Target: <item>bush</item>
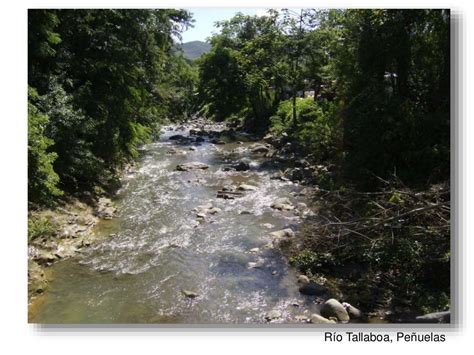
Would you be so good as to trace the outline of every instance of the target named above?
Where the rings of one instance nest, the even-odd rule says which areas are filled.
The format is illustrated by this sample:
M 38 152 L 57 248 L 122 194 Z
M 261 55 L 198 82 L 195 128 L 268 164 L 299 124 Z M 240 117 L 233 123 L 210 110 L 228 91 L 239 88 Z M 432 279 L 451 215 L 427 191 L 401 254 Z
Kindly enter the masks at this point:
M 56 228 L 54 224 L 47 218 L 43 217 L 30 217 L 28 220 L 28 240 L 31 241 L 41 237 L 46 237 L 54 235 Z

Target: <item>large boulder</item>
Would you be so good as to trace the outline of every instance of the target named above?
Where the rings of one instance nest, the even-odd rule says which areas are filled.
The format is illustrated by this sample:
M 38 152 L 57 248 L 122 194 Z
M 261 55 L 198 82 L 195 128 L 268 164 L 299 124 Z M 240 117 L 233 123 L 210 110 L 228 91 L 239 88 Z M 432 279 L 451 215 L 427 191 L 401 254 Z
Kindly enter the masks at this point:
M 269 207 L 280 210 L 288 210 L 286 211 L 292 210 L 295 208 L 291 202 L 288 198 L 279 198 Z
M 349 315 L 351 319 L 357 319 L 359 320 L 365 318 L 365 316 L 362 311 L 361 311 L 355 307 L 348 303 L 343 302 L 342 304 L 346 310 Z
M 300 284 L 299 291 L 301 293 L 305 295 L 316 296 L 320 296 L 318 297 L 324 296 L 327 294 L 327 290 L 324 286 L 320 285 L 315 282 L 310 280 L 307 276 L 301 274 L 298 278 L 298 284 Z
M 320 311 L 320 312 L 323 317 L 329 318 L 334 317 L 338 319 L 339 321 L 344 322 L 348 322 L 350 318 L 349 315 L 344 307 L 340 302 L 335 299 L 328 299 L 323 305 Z
M 176 170 L 178 171 L 182 171 L 201 170 L 205 170 L 209 168 L 210 167 L 206 164 L 199 162 L 192 162 L 188 163 L 185 163 L 177 165 Z
M 293 181 L 302 181 L 304 178 L 303 170 L 300 168 L 294 168 L 289 174 L 289 179 Z
M 431 313 L 416 317 L 416 322 L 419 323 L 450 323 L 450 311 L 446 311 L 442 312 L 439 312 Z
M 192 211 L 196 212 L 196 216 L 201 218 L 205 218 L 206 215 L 209 214 L 213 215 L 219 213 L 223 211 L 220 208 L 216 207 L 215 207 L 210 203 L 207 204 L 195 207 Z
M 246 171 L 250 169 L 250 165 L 248 163 L 241 161 L 239 162 L 232 167 L 237 171 Z
M 281 230 L 275 231 L 270 233 L 271 236 L 277 238 L 291 238 L 295 236 L 295 235 L 294 231 L 290 228 L 286 228 Z
M 327 295 L 327 289 L 323 286 L 316 283 L 312 281 L 310 281 L 310 283 L 305 285 L 301 285 L 299 288 L 299 292 L 305 295 L 322 297 L 323 296 Z

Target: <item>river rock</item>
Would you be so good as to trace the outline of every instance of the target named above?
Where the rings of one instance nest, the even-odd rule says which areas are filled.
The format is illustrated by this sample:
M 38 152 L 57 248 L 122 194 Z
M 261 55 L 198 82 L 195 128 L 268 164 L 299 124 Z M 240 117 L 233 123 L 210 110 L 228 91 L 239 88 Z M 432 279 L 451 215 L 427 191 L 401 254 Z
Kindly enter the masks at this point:
M 242 191 L 236 191 L 236 190 L 235 186 L 231 185 L 232 186 L 225 186 L 220 190 L 219 190 L 217 194 L 217 198 L 230 199 L 234 199 L 237 197 L 241 197 L 244 195 Z
M 45 276 L 43 269 L 39 265 L 39 264 L 35 262 L 30 260 L 28 263 L 28 292 L 30 296 L 37 294 L 43 293 L 47 286 L 48 282 Z
M 191 163 L 186 163 L 177 165 L 176 170 L 178 171 L 182 171 L 201 170 L 205 170 L 209 168 L 210 167 L 206 164 L 199 162 L 189 162 Z
M 251 152 L 254 153 L 267 153 L 269 152 L 269 148 L 262 144 L 256 144 L 251 147 Z
M 246 184 L 241 184 L 237 189 L 237 190 L 242 191 L 257 191 L 258 189 L 258 187 L 252 185 Z
M 327 318 L 334 317 L 338 319 L 339 321 L 344 322 L 348 322 L 350 318 L 349 315 L 344 307 L 340 302 L 335 299 L 328 299 L 323 305 L 320 311 L 320 312 L 322 316 Z
M 253 213 L 251 211 L 247 210 L 243 210 L 238 213 L 241 215 L 252 215 Z
M 288 237 L 289 238 L 293 238 L 295 235 L 294 231 L 290 228 L 286 228 L 281 230 L 275 231 L 270 233 L 271 236 L 277 238 L 284 238 Z
M 248 262 L 247 267 L 249 268 L 247 269 L 261 268 L 263 265 L 263 261 L 259 261 L 255 262 Z
M 232 167 L 237 171 L 246 171 L 250 169 L 250 165 L 248 163 L 241 161 L 239 162 Z
M 298 278 L 298 283 L 304 284 L 308 284 L 310 281 L 309 277 L 305 275 L 299 275 Z
M 218 139 L 212 139 L 210 142 L 213 144 L 219 145 L 223 145 L 227 143 L 226 142 L 222 140 Z
M 105 219 L 111 219 L 115 216 L 116 209 L 113 205 L 112 201 L 110 199 L 103 197 L 102 197 L 98 199 L 97 207 L 94 212 L 97 217 Z
M 295 208 L 292 204 L 290 200 L 287 198 L 279 198 L 269 207 L 280 210 L 292 210 Z
M 61 239 L 68 238 L 72 238 L 76 237 L 76 230 L 75 225 L 72 226 L 65 226 L 58 231 L 57 236 Z
M 311 195 L 313 191 L 312 190 L 311 188 L 305 188 L 303 189 L 295 195 L 298 196 L 303 196 L 307 197 Z
M 209 209 L 208 208 L 207 213 L 214 215 L 212 214 L 216 214 L 221 212 L 223 211 L 219 208 L 217 207 L 213 207 Z
M 416 317 L 416 322 L 419 323 L 450 323 L 450 311 L 446 311 L 442 312 L 439 312 L 431 313 Z
M 295 168 L 289 172 L 288 175 L 289 179 L 292 181 L 302 181 L 304 178 L 303 170 L 300 168 Z
M 212 203 L 206 203 L 206 204 L 195 207 L 193 210 L 194 211 L 200 212 L 205 211 L 212 208 L 213 207 Z
M 330 320 L 320 315 L 316 314 L 312 314 L 310 317 L 310 323 L 315 324 L 333 324 L 337 323 L 333 320 Z
M 265 319 L 268 321 L 270 321 L 281 318 L 282 314 L 281 311 L 277 310 L 272 310 L 266 314 Z
M 185 289 L 181 291 L 185 297 L 193 299 L 197 297 L 198 297 L 198 293 L 194 292 L 195 291 L 185 290 Z
M 323 296 L 327 295 L 327 289 L 323 286 L 316 283 L 312 281 L 310 281 L 310 283 L 303 285 L 302 284 L 299 288 L 299 292 L 305 295 L 322 297 Z
M 302 202 L 298 202 L 297 204 L 297 208 L 301 210 L 307 209 L 307 207 L 306 203 Z
M 363 319 L 364 317 L 364 316 L 363 312 L 358 309 L 350 304 L 345 302 L 342 303 L 342 304 L 346 310 L 349 315 L 351 319 Z
M 192 210 L 195 212 L 197 212 L 196 215 L 199 218 L 205 218 L 207 214 L 209 214 L 213 215 L 221 212 L 222 211 L 220 208 L 216 207 L 213 206 L 212 203 L 206 203 L 208 204 L 198 206 Z
M 108 207 L 100 211 L 100 212 L 98 216 L 101 218 L 106 219 L 111 219 L 113 218 L 116 211 L 116 208 L 112 207 Z
M 61 259 L 68 258 L 76 254 L 78 250 L 76 246 L 74 244 L 68 243 L 60 243 L 57 248 L 55 255 L 56 256 Z
M 177 135 L 173 135 L 169 137 L 169 140 L 184 140 L 188 138 L 182 135 L 178 134 Z
M 308 323 L 309 320 L 307 316 L 305 315 L 298 315 L 294 317 L 297 322 Z
M 324 286 L 320 285 L 315 282 L 310 280 L 306 275 L 300 275 L 298 278 L 298 284 L 300 284 L 299 291 L 301 293 L 305 295 L 316 296 L 322 297 L 323 296 L 327 294 L 327 290 Z
M 189 132 L 190 135 L 199 136 L 205 135 L 205 131 L 204 131 L 200 129 L 191 129 Z
M 39 264 L 42 265 L 48 265 L 54 262 L 57 258 L 57 256 L 56 256 L 51 252 L 43 250 L 39 250 L 37 254 L 35 255 L 33 259 Z

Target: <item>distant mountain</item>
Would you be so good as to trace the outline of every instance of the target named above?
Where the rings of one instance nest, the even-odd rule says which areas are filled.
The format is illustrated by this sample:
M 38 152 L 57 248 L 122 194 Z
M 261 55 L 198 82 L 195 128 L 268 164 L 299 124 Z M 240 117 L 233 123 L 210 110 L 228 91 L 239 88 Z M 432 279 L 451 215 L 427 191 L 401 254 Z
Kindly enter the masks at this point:
M 192 60 L 199 58 L 201 56 L 206 53 L 210 51 L 211 47 L 212 46 L 208 43 L 200 41 L 190 41 L 192 42 L 187 42 L 182 44 L 181 47 L 184 53 L 185 58 Z

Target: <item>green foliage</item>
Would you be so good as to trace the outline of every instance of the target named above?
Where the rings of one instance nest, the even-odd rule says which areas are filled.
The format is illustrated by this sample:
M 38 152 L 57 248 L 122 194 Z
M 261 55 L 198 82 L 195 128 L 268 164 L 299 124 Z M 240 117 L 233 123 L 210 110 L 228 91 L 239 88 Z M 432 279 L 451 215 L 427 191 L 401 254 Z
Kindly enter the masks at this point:
M 301 152 L 310 155 L 319 161 L 323 161 L 329 158 L 333 151 L 336 143 L 337 136 L 336 132 L 338 128 L 336 117 L 334 104 L 320 102 L 316 102 L 311 98 L 303 99 L 299 97 L 296 101 L 296 114 L 298 125 L 293 125 L 293 103 L 291 99 L 282 101 L 279 106 L 276 115 L 271 117 L 270 133 L 279 135 L 285 132 L 296 145 Z
M 190 115 L 193 110 L 193 93 L 197 75 L 196 70 L 174 51 L 173 37 L 179 37 L 179 32 L 189 24 L 190 16 L 186 11 L 169 9 L 151 10 L 30 10 L 28 14 L 28 45 L 29 85 L 39 90 L 34 105 L 30 107 L 29 122 L 31 134 L 29 154 L 30 174 L 29 189 L 31 200 L 39 203 L 57 198 L 60 194 L 56 186 L 69 193 L 78 193 L 111 187 L 116 184 L 117 170 L 128 160 L 137 156 L 137 147 L 156 137 L 160 123 L 168 119 Z
M 173 121 L 189 119 L 197 110 L 197 95 L 196 88 L 198 81 L 198 68 L 194 63 L 187 60 L 180 54 L 176 53 L 173 59 L 168 62 L 168 70 L 164 81 L 161 85 L 163 96 L 165 103 L 165 111 L 164 116 Z
M 233 115 L 246 117 L 246 129 L 259 133 L 269 128 L 276 134 L 286 132 L 297 141 L 301 152 L 336 162 L 340 176 L 364 189 L 374 185 L 376 176 L 385 178 L 395 175 L 411 186 L 438 182 L 449 178 L 450 137 L 449 104 L 449 10 L 317 10 L 306 9 L 297 13 L 293 10 L 271 11 L 265 16 L 255 17 L 238 14 L 231 19 L 218 24 L 222 31 L 211 38 L 212 51 L 200 62 L 199 90 L 202 112 L 220 120 Z M 317 108 L 311 106 L 310 101 L 300 101 L 303 91 L 313 91 Z
M 276 12 L 271 12 L 266 16 L 258 17 L 238 14 L 231 19 L 218 24 L 222 29 L 222 33 L 213 37 L 211 41 L 212 47 L 211 52 L 202 57 L 200 64 L 200 71 L 199 92 L 201 101 L 209 114 L 219 120 L 223 120 L 232 115 L 238 115 L 247 117 L 246 125 L 249 129 L 262 132 L 268 128 L 269 118 L 274 112 L 282 95 L 285 78 L 285 64 L 279 60 L 284 47 L 283 36 L 278 26 Z
M 238 61 L 236 52 L 232 49 L 224 46 L 224 42 L 215 38 L 211 52 L 204 55 L 200 65 L 199 93 L 201 101 L 206 102 L 206 111 L 211 117 L 215 117 L 216 121 L 221 121 L 233 114 L 237 114 L 244 108 L 246 100 L 244 84 L 241 79 L 243 73 Z
M 341 57 L 336 59 L 335 66 L 340 78 L 340 91 L 347 104 L 346 114 L 344 118 L 344 147 L 346 153 L 345 171 L 354 181 L 370 183 L 370 177 L 376 175 L 383 177 L 395 174 L 409 184 L 424 184 L 445 180 L 449 176 L 449 13 L 443 10 L 348 10 L 342 22 L 346 29 L 342 45 L 346 49 L 340 51 Z
M 56 231 L 56 226 L 48 218 L 44 217 L 39 217 L 33 216 L 28 218 L 28 242 L 37 239 L 37 238 L 53 236 Z
M 38 99 L 37 91 L 29 87 L 28 90 L 28 189 L 29 201 L 35 203 L 50 203 L 54 198 L 62 195 L 62 191 L 57 186 L 59 182 L 59 177 L 53 169 L 53 164 L 57 157 L 57 154 L 48 150 L 55 143 L 44 134 L 46 126 L 48 123 L 48 116 L 41 114 L 35 104 Z

